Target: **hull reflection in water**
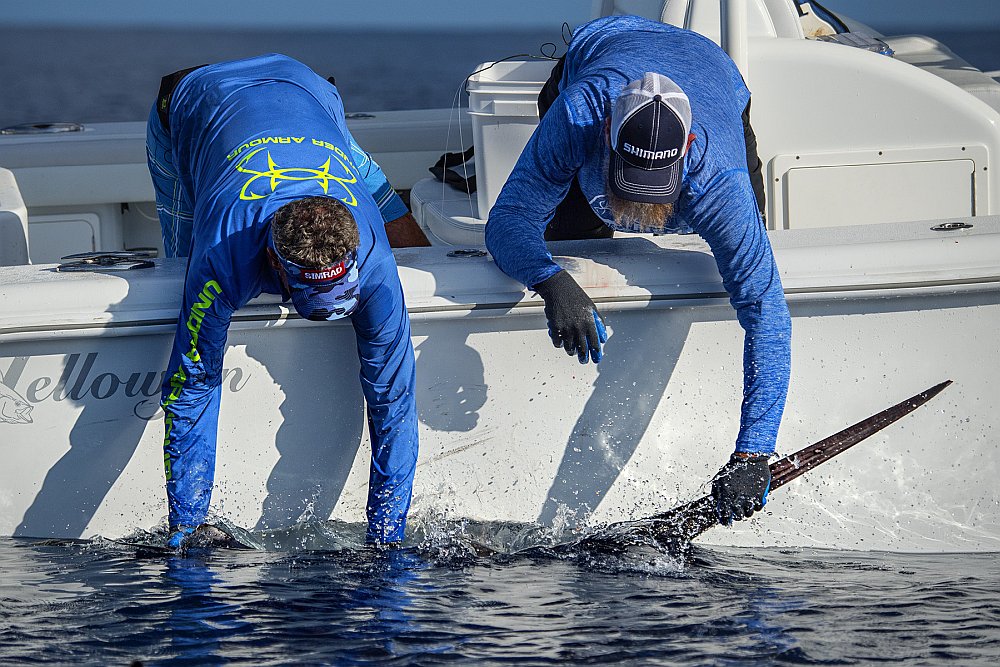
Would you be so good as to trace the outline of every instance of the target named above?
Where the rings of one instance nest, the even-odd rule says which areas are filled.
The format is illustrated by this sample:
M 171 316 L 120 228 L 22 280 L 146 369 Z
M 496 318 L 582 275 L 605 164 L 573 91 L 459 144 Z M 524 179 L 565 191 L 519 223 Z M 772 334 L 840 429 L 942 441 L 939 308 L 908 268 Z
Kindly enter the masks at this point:
M 672 563 L 595 557 L 590 561 L 512 554 L 486 559 L 447 557 L 442 547 L 436 560 L 411 547 L 386 553 L 354 547 L 335 552 L 214 551 L 187 558 L 169 557 L 137 561 L 131 551 L 78 542 L 47 543 L 0 538 L 4 624 L 0 625 L 0 662 L 90 665 L 128 664 L 255 665 L 321 664 L 480 665 L 599 663 L 656 665 L 756 664 L 936 664 L 948 661 L 964 664 L 994 664 L 1000 644 L 1000 561 L 992 554 L 917 554 L 696 547 L 687 568 Z

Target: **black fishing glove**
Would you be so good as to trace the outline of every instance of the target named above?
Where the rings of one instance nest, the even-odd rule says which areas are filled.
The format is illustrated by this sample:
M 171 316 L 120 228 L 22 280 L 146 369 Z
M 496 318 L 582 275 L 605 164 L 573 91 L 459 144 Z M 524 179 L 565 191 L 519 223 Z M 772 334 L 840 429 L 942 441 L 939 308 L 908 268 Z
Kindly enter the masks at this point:
M 587 364 L 588 357 L 596 364 L 602 359 L 602 346 L 607 340 L 607 334 L 603 322 L 592 301 L 566 270 L 562 270 L 533 287 L 546 303 L 544 311 L 548 321 L 549 334 L 555 347 L 563 347 L 569 355 L 576 353 L 581 364 Z
M 738 520 L 748 518 L 756 511 L 761 510 L 766 503 L 772 480 L 768 464 L 769 455 L 757 454 L 746 456 L 734 453 L 730 459 L 713 479 L 712 494 L 717 517 L 723 525 L 730 525 L 733 519 Z

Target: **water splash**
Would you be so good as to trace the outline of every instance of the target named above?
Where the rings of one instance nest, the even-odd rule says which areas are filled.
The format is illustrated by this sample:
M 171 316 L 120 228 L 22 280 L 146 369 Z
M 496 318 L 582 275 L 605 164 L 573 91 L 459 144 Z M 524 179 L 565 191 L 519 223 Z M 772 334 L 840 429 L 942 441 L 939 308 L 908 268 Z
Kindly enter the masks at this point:
M 525 559 L 570 561 L 592 569 L 610 572 L 634 572 L 671 575 L 683 571 L 684 556 L 671 546 L 663 544 L 647 534 L 632 534 L 621 526 L 610 530 L 605 526 L 581 528 L 564 513 L 563 521 L 553 527 L 532 523 L 481 521 L 453 517 L 442 511 L 427 511 L 411 516 L 406 538 L 401 548 L 436 566 L 465 567 L 495 563 L 507 564 Z M 138 529 L 119 539 L 96 538 L 91 543 L 99 548 L 132 551 L 138 557 L 202 554 L 220 550 L 241 550 L 284 553 L 335 553 L 373 551 L 379 549 L 365 544 L 366 524 L 338 521 L 302 520 L 289 527 L 275 530 L 248 530 L 217 517 L 201 527 L 181 554 L 165 548 L 168 532 L 165 524 L 147 530 Z

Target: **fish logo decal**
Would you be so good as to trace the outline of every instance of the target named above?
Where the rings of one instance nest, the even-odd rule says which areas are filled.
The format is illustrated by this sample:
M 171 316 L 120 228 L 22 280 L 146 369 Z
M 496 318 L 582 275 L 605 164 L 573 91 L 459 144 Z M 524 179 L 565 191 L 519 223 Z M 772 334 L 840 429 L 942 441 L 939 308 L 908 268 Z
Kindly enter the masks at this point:
M 324 194 L 329 194 L 330 182 L 338 183 L 346 193 L 341 199 L 347 206 L 356 206 L 358 202 L 356 197 L 348 186 L 359 182 L 345 161 L 335 155 L 331 155 L 319 168 L 299 167 L 282 168 L 277 165 L 269 152 L 266 153 L 267 169 L 263 171 L 253 169 L 248 166 L 248 162 L 265 149 L 259 148 L 245 155 L 236 165 L 236 171 L 252 176 L 244 183 L 240 193 L 240 200 L 253 200 L 262 199 L 273 193 L 282 181 L 314 181 L 318 183 Z M 334 158 L 343 172 L 343 176 L 329 172 Z M 263 181 L 264 193 L 254 191 L 254 187 L 260 187 L 259 181 Z
M 614 219 L 607 196 L 603 194 L 599 194 L 588 201 L 595 214 L 607 223 L 615 223 Z
M 33 406 L 12 389 L 4 384 L 0 383 L 0 423 L 17 424 L 23 424 L 32 423 L 31 413 Z

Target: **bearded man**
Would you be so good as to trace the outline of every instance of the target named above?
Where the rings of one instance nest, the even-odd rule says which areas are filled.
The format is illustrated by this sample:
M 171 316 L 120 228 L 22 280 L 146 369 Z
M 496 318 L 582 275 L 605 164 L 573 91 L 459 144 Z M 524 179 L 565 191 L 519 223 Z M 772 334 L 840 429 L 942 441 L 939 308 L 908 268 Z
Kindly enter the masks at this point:
M 607 336 L 601 316 L 584 290 L 555 262 L 544 241 L 611 237 L 615 230 L 644 233 L 697 233 L 709 244 L 738 319 L 745 332 L 742 413 L 734 454 L 712 482 L 720 522 L 746 518 L 764 505 L 771 484 L 767 461 L 773 452 L 789 383 L 791 321 L 763 221 L 764 193 L 754 135 L 749 123 L 750 94 L 735 63 L 714 43 L 697 33 L 633 16 L 611 16 L 581 25 L 539 96 L 540 121 L 489 214 L 485 241 L 499 268 L 543 296 L 552 342 L 583 363 L 600 361 Z

